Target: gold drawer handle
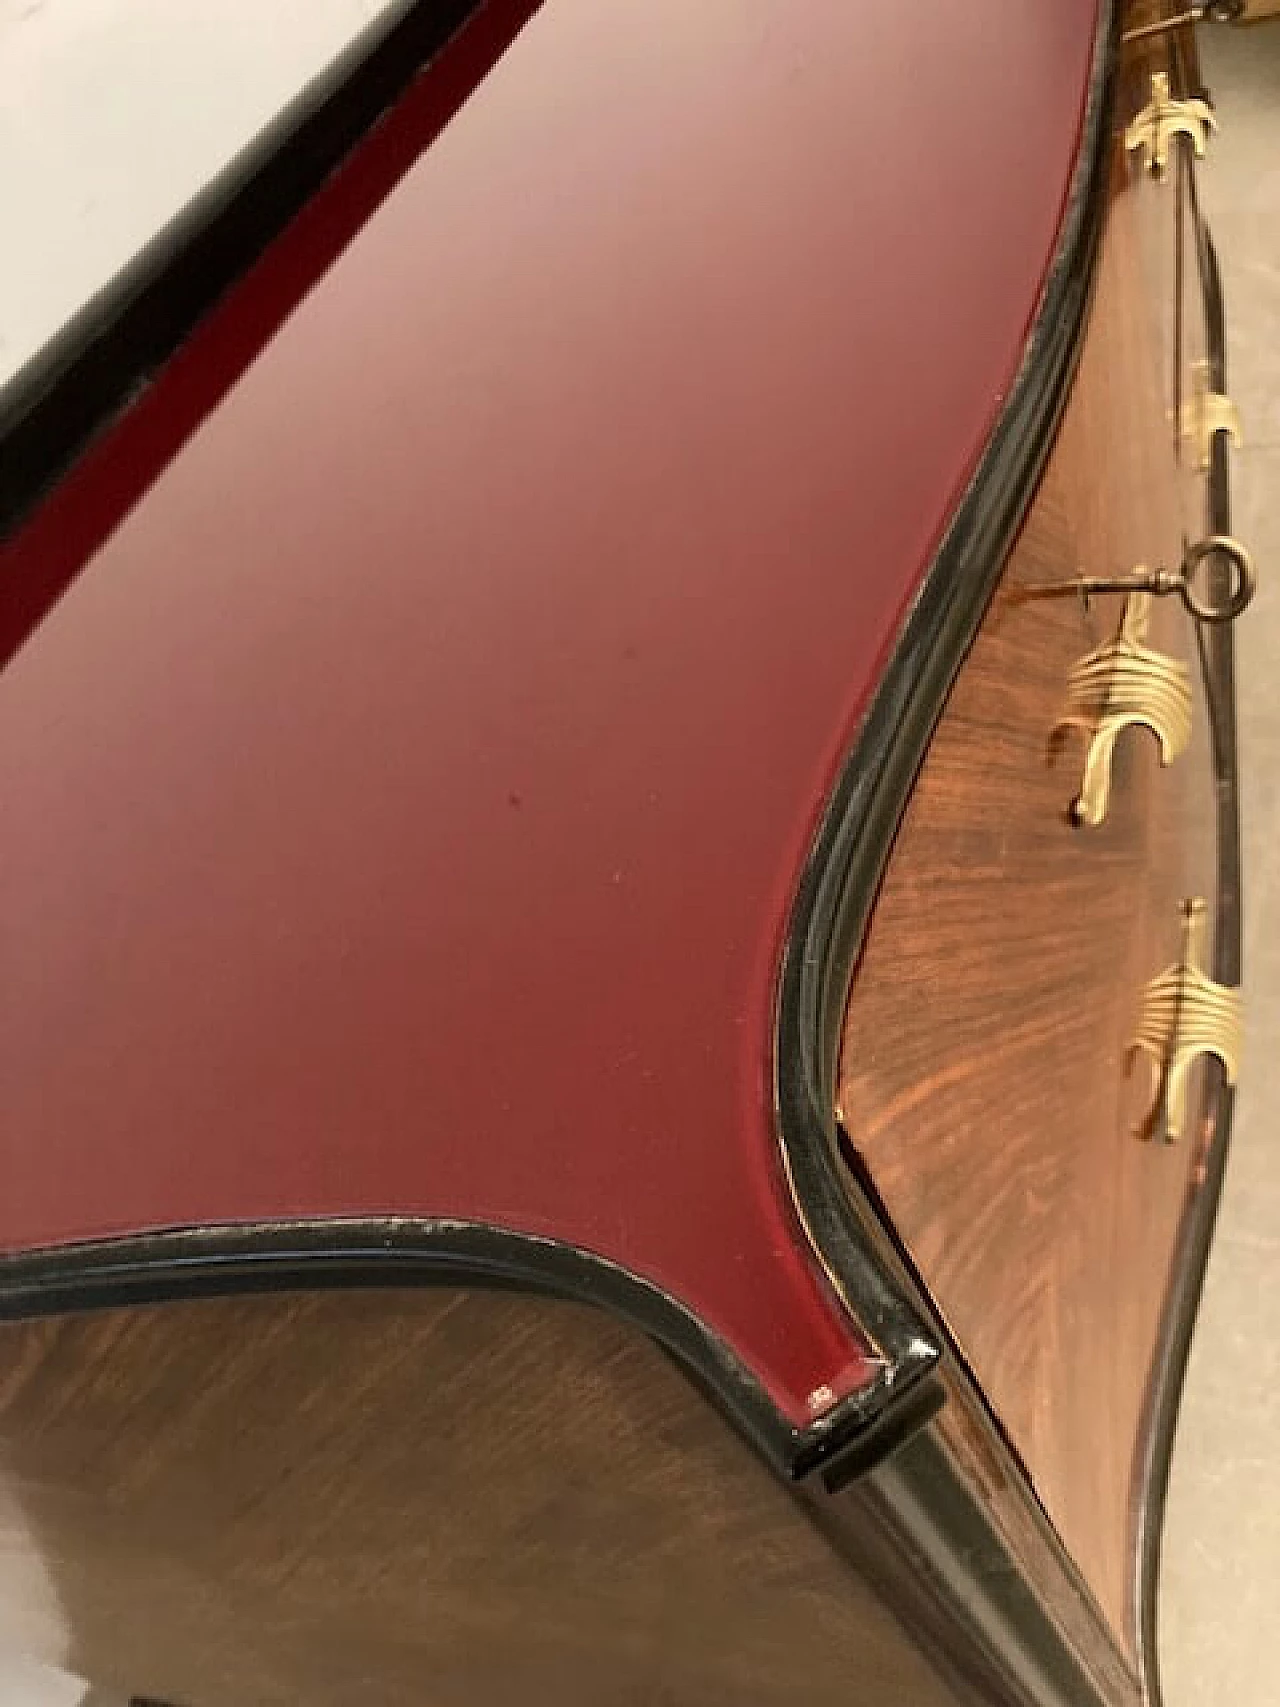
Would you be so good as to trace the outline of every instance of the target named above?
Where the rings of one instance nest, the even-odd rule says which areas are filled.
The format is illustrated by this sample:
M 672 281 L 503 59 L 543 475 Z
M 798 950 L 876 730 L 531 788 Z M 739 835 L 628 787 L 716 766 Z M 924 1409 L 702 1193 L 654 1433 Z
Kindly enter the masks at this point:
M 1243 1037 L 1242 991 L 1213 982 L 1204 972 L 1202 962 L 1206 908 L 1203 899 L 1183 902 L 1183 943 L 1180 961 L 1154 977 L 1145 990 L 1137 1032 L 1125 1056 L 1129 1068 L 1138 1054 L 1147 1055 L 1158 1078 L 1152 1109 L 1141 1131 L 1145 1138 L 1159 1134 L 1172 1143 L 1184 1136 L 1191 1069 L 1199 1055 L 1213 1055 L 1221 1061 L 1228 1085 L 1236 1084 Z
M 1159 742 L 1162 764 L 1167 766 L 1189 746 L 1192 729 L 1192 698 L 1189 672 L 1183 664 L 1144 645 L 1152 595 L 1140 590 L 1127 598 L 1118 636 L 1079 661 L 1068 676 L 1067 709 L 1052 732 L 1054 743 L 1065 730 L 1081 730 L 1088 740 L 1081 790 L 1070 808 L 1073 822 L 1095 826 L 1104 822 L 1109 800 L 1112 756 L 1118 738 L 1127 727 L 1143 726 L 1151 730 Z
M 1248 607 L 1256 591 L 1257 573 L 1251 552 L 1238 540 L 1227 534 L 1212 534 L 1187 546 L 1178 570 L 1140 565 L 1127 574 L 1110 576 L 1080 574 L 1065 581 L 1027 584 L 1021 592 L 1024 599 L 1073 593 L 1087 601 L 1093 593 L 1144 592 L 1157 596 L 1177 595 L 1193 619 L 1212 623 L 1233 621 Z M 1200 597 L 1196 587 L 1196 574 L 1202 564 L 1217 554 L 1226 557 L 1232 570 L 1226 598 L 1221 604 Z
M 1167 170 L 1170 142 L 1175 135 L 1182 134 L 1189 136 L 1197 158 L 1205 155 L 1207 135 L 1218 128 L 1217 120 L 1208 102 L 1199 98 L 1175 99 L 1171 96 L 1168 73 L 1155 72 L 1150 79 L 1151 99 L 1127 126 L 1124 137 L 1126 152 L 1143 151 L 1145 168 L 1157 179 L 1164 179 Z
M 1182 405 L 1181 433 L 1184 441 L 1193 448 L 1198 472 L 1208 472 L 1212 465 L 1213 440 L 1217 433 L 1225 431 L 1236 449 L 1242 448 L 1243 438 L 1238 408 L 1227 394 L 1211 390 L 1209 364 L 1202 360 L 1192 365 L 1192 395 Z

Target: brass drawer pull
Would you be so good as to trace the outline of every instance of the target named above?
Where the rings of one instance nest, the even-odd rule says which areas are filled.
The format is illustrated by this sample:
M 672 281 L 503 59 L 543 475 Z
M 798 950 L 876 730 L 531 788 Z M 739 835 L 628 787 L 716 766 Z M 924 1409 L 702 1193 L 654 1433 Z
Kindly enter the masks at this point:
M 1146 726 L 1159 741 L 1162 763 L 1167 766 L 1188 747 L 1192 730 L 1192 697 L 1189 673 L 1183 664 L 1144 645 L 1150 610 L 1150 594 L 1138 590 L 1127 598 L 1118 636 L 1077 662 L 1068 677 L 1067 710 L 1054 728 L 1052 741 L 1071 728 L 1082 731 L 1088 740 L 1081 790 L 1070 808 L 1073 822 L 1095 826 L 1104 822 L 1110 793 L 1112 752 L 1120 735 L 1129 726 Z
M 1141 150 L 1145 154 L 1144 167 L 1158 180 L 1166 176 L 1171 139 L 1181 133 L 1189 137 L 1197 157 L 1204 157 L 1208 132 L 1218 130 L 1217 120 L 1208 102 L 1199 98 L 1176 99 L 1171 96 L 1168 73 L 1155 72 L 1150 79 L 1151 99 L 1127 126 L 1124 137 L 1126 152 Z
M 1178 570 L 1140 565 L 1128 574 L 1112 576 L 1079 575 L 1069 580 L 1028 585 L 1024 590 L 1024 597 L 1076 593 L 1087 600 L 1091 594 L 1114 592 L 1144 592 L 1157 596 L 1178 595 L 1190 615 L 1198 620 L 1212 623 L 1233 621 L 1247 608 L 1256 590 L 1257 572 L 1251 553 L 1240 541 L 1227 534 L 1212 534 L 1188 546 Z M 1220 604 L 1201 599 L 1194 584 L 1200 566 L 1215 555 L 1223 555 L 1231 565 L 1231 577 L 1225 600 Z
M 1182 405 L 1181 429 L 1183 440 L 1193 448 L 1198 472 L 1208 472 L 1212 465 L 1212 443 L 1217 433 L 1226 431 L 1234 448 L 1240 448 L 1243 442 L 1239 411 L 1230 397 L 1209 387 L 1209 363 L 1201 361 L 1194 364 L 1192 370 L 1192 395 Z
M 1241 990 L 1213 982 L 1202 967 L 1205 901 L 1196 899 L 1183 903 L 1183 941 L 1181 959 L 1152 979 L 1145 991 L 1137 1032 L 1126 1053 L 1129 1067 L 1139 1053 L 1148 1056 L 1158 1077 L 1152 1109 L 1141 1131 L 1144 1137 L 1162 1136 L 1169 1143 L 1185 1135 L 1190 1072 L 1199 1055 L 1213 1055 L 1221 1061 L 1228 1085 L 1236 1084 L 1242 1044 L 1243 1015 Z

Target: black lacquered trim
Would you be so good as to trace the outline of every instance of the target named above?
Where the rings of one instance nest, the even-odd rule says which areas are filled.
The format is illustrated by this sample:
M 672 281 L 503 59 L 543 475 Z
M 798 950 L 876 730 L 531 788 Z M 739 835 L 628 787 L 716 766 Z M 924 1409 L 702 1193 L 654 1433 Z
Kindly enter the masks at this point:
M 595 1305 L 636 1326 L 659 1343 L 731 1418 L 739 1430 L 783 1477 L 799 1478 L 833 1459 L 855 1440 L 872 1458 L 896 1443 L 883 1415 L 893 1374 L 886 1369 L 811 1425 L 796 1429 L 729 1346 L 676 1298 L 617 1264 L 567 1243 L 473 1222 L 387 1216 L 287 1221 L 167 1230 L 28 1252 L 0 1259 L 0 1320 L 231 1294 L 335 1287 L 492 1286 Z M 917 1359 L 906 1386 L 931 1368 L 933 1359 Z
M 775 1036 L 775 1093 L 779 1133 L 792 1190 L 809 1238 L 833 1284 L 891 1364 L 928 1348 L 939 1355 L 946 1343 L 925 1300 L 902 1286 L 885 1227 L 863 1194 L 850 1191 L 848 1171 L 839 1158 L 834 1113 L 840 1032 L 853 966 L 903 809 L 948 693 L 981 623 L 1054 442 L 1083 340 L 1107 195 L 1118 26 L 1116 7 L 1107 0 L 1100 13 L 1082 143 L 1059 240 L 1021 367 L 986 451 L 922 585 L 853 750 L 838 780 L 797 893 L 780 979 Z
M 1078 1589 L 1074 1568 L 1046 1518 L 1030 1509 L 1033 1558 L 1011 1544 L 992 1505 L 992 1478 L 1018 1477 L 1018 1467 L 995 1438 L 962 1370 L 950 1366 L 940 1379 L 947 1407 L 967 1413 L 972 1427 L 987 1438 L 987 1459 L 980 1470 L 957 1453 L 952 1432 L 936 1422 L 926 1425 L 858 1482 L 832 1490 L 830 1473 L 814 1479 L 805 1490 L 816 1520 L 830 1541 L 880 1587 L 935 1664 L 963 1685 L 963 1699 L 1003 1707 L 1139 1707 L 1140 1684 L 1100 1624 L 1090 1632 L 1087 1606 L 1072 1640 L 1055 1609 Z
M 921 1418 L 931 1437 L 925 1450 L 894 1453 L 897 1470 L 884 1453 L 865 1466 L 882 1523 L 897 1535 L 897 1574 L 904 1577 L 893 1602 L 902 1611 L 914 1603 L 921 1630 L 932 1629 L 942 1650 L 992 1702 L 1024 1702 L 1023 1682 L 1033 1671 L 1041 1679 L 1035 1707 L 1100 1703 L 1137 1707 L 1140 1676 L 1121 1649 L 1113 1629 L 1037 1495 L 1024 1461 L 993 1411 L 975 1373 L 940 1317 L 933 1315 L 933 1333 L 948 1349 L 927 1389 L 964 1420 Z M 885 1233 L 890 1259 L 904 1286 L 931 1308 L 926 1282 L 896 1230 L 864 1160 L 842 1132 L 841 1151 L 852 1183 L 874 1210 Z M 1033 1537 L 1034 1557 L 1016 1549 L 993 1506 L 995 1489 L 1018 1489 L 1023 1538 Z M 863 1470 L 855 1444 L 812 1479 L 834 1494 Z M 987 1468 L 978 1477 L 959 1457 L 952 1442 L 959 1431 L 979 1450 Z M 905 1466 L 921 1466 L 924 1482 L 899 1472 Z
M 125 408 L 375 123 L 480 6 L 484 0 L 399 0 L 269 125 L 217 178 L 0 390 L 0 539 L 12 531 L 101 431 Z

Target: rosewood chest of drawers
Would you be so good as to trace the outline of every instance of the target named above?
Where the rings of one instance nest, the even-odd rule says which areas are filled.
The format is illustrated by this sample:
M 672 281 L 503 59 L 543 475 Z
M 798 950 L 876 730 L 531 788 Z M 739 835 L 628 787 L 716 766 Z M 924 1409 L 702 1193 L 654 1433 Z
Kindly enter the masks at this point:
M 0 1082 L 0 1647 L 139 1700 L 183 1707 L 632 1703 L 1159 1707 L 1155 1612 L 1161 1510 L 1180 1384 L 1225 1161 L 1242 1025 L 1232 637 L 1257 571 L 1231 527 L 1223 301 L 1195 178 L 1217 121 L 1170 5 L 895 7 L 845 0 L 417 3 L 398 7 L 0 400 L 5 593 L 0 711 Z

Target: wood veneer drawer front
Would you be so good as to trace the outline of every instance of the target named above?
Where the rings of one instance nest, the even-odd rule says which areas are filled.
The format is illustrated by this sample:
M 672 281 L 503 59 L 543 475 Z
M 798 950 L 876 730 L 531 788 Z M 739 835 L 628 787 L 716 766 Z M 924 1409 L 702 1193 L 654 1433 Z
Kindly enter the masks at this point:
M 1090 328 L 1073 394 L 1043 484 L 977 640 L 956 681 L 902 822 L 854 977 L 846 1014 L 840 1073 L 840 1117 L 960 1347 L 1027 1466 L 1038 1493 L 1118 1634 L 1129 1635 L 1131 1469 L 1177 1227 L 1197 1146 L 1153 1144 L 1136 1136 L 1150 1088 L 1145 1073 L 1124 1071 L 1147 980 L 1178 957 L 1180 901 L 1216 892 L 1212 773 L 1195 630 L 1176 599 L 1154 601 L 1147 643 L 1183 664 L 1193 697 L 1190 745 L 1166 770 L 1151 735 L 1132 728 L 1116 744 L 1106 819 L 1094 827 L 1073 827 L 1067 810 L 1080 785 L 1084 742 L 1074 734 L 1053 743 L 1072 667 L 1117 634 L 1121 599 L 1035 596 L 1034 588 L 1087 568 L 1106 573 L 1179 558 L 1183 532 L 1177 472 L 1163 395 L 1160 323 L 1146 295 L 1141 232 L 1132 197 L 1114 197 Z

